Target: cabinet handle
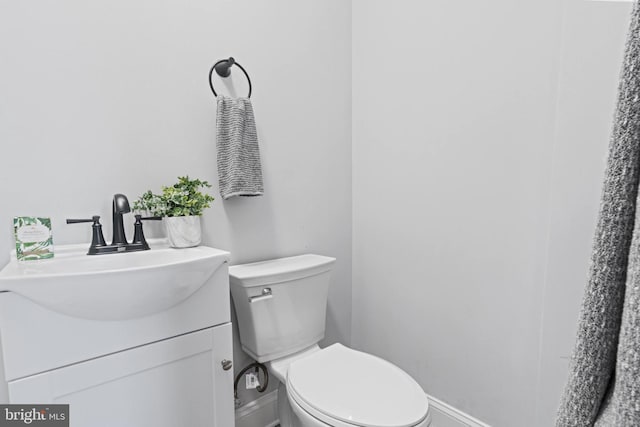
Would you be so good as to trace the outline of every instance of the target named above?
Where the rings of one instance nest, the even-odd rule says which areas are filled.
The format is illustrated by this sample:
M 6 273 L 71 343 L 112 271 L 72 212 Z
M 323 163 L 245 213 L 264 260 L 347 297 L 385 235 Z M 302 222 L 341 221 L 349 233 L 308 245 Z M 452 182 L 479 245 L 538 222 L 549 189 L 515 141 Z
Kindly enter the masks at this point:
M 228 370 L 232 368 L 232 361 L 224 359 L 221 363 L 223 370 Z

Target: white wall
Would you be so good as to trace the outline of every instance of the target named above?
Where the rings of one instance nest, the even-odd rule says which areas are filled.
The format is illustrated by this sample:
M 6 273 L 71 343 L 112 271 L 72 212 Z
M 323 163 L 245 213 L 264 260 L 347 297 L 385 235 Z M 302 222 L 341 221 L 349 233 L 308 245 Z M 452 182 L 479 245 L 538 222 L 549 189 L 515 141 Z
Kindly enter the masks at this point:
M 278 0 L 267 2 L 243 0 L 169 0 L 51 1 L 0 2 L 0 216 L 0 267 L 6 263 L 13 244 L 11 229 L 13 215 L 36 215 L 52 217 L 55 243 L 90 242 L 89 225 L 65 225 L 64 218 L 102 215 L 106 238 L 110 241 L 110 206 L 113 193 L 122 192 L 132 200 L 146 189 L 157 190 L 184 174 L 210 180 L 216 200 L 204 217 L 204 244 L 231 251 L 233 263 L 311 252 L 338 257 L 337 269 L 330 293 L 326 342 L 350 342 L 351 280 L 351 3 L 338 0 Z M 215 100 L 206 81 L 209 68 L 216 61 L 233 55 L 247 70 L 254 84 L 253 100 L 263 161 L 265 197 L 222 201 L 218 193 L 215 157 Z M 246 92 L 246 81 L 235 69 L 231 81 L 239 96 Z M 248 360 L 237 353 L 235 367 L 239 370 Z M 218 90 L 225 93 L 225 83 L 216 80 Z
M 499 0 L 488 2 L 435 0 L 430 2 L 353 0 L 353 290 L 352 339 L 354 346 L 392 360 L 417 378 L 427 392 L 496 427 L 551 425 L 565 374 L 586 275 L 622 51 L 629 10 L 628 4 L 546 0 L 528 3 Z
M 603 180 L 607 148 L 612 126 L 620 71 L 631 5 L 622 3 L 568 1 L 564 6 L 560 77 L 557 96 L 556 141 L 553 157 L 553 166 L 546 276 L 543 292 L 543 312 L 538 379 L 536 426 L 551 425 L 565 382 L 569 359 L 574 344 L 579 307 L 583 296 L 600 198 L 601 184 Z

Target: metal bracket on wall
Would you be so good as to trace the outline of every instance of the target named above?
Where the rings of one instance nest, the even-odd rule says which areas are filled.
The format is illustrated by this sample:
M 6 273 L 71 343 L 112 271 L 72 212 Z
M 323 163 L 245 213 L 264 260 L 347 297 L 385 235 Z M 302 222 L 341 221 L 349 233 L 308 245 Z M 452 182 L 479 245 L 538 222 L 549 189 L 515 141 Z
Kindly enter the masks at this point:
M 252 93 L 252 86 L 251 81 L 248 74 L 244 68 L 238 63 L 237 63 L 233 57 L 217 61 L 211 68 L 209 72 L 209 84 L 214 96 L 218 96 L 213 86 L 212 77 L 214 69 L 220 77 L 225 78 L 229 77 L 231 73 L 231 67 L 235 65 L 244 73 L 246 77 L 248 82 L 249 88 L 248 98 L 250 98 Z

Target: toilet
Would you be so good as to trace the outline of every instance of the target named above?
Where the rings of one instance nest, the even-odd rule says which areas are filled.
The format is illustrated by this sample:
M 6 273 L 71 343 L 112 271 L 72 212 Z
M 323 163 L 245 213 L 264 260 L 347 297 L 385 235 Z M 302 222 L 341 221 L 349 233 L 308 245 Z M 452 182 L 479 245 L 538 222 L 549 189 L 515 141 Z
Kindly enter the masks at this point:
M 304 255 L 233 266 L 229 268 L 231 294 L 236 309 L 241 345 L 244 351 L 257 361 L 266 364 L 269 370 L 280 382 L 278 390 L 278 413 L 281 427 L 427 427 L 432 423 L 427 396 L 417 382 L 400 368 L 383 359 L 336 344 L 321 349 L 317 344 L 324 336 L 328 289 L 335 258 L 308 254 Z

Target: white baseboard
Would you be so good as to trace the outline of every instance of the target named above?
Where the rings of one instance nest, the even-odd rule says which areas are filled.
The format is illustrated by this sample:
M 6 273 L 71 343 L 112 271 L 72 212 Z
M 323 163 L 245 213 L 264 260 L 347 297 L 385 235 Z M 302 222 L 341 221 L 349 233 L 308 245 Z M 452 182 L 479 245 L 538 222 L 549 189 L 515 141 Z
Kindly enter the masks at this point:
M 235 427 L 274 427 L 278 424 L 277 401 L 277 389 L 263 396 L 236 409 L 235 414 Z
M 428 395 L 432 416 L 432 422 L 431 427 L 490 427 L 489 425 L 471 416 L 432 396 Z

